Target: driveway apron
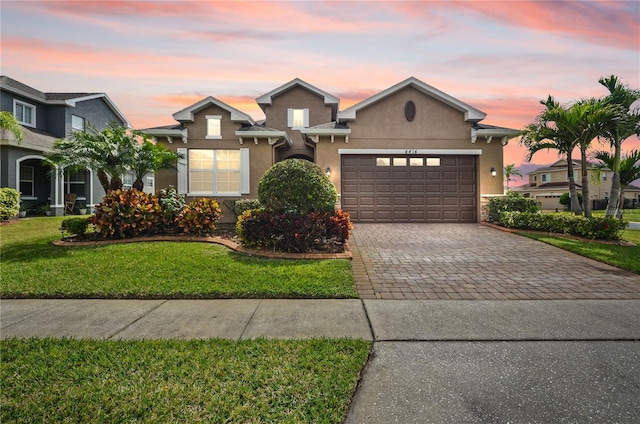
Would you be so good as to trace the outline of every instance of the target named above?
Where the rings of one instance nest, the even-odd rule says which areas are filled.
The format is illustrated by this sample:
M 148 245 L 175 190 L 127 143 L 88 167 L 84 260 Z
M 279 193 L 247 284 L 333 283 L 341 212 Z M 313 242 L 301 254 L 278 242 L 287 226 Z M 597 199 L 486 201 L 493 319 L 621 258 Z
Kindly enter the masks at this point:
M 355 224 L 350 244 L 353 254 L 353 272 L 360 297 L 364 299 L 517 300 L 608 299 L 640 299 L 640 276 L 563 250 L 540 242 L 478 224 Z

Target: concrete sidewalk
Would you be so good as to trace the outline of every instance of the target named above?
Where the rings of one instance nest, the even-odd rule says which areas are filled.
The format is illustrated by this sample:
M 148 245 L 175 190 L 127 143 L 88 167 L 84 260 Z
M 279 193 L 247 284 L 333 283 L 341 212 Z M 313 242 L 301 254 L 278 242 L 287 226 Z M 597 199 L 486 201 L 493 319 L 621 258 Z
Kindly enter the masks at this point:
M 348 337 L 374 341 L 373 351 L 346 416 L 345 423 L 484 423 L 507 422 L 519 423 L 594 422 L 639 423 L 640 417 L 640 300 L 596 301 L 456 301 L 326 300 L 0 300 L 0 338 L 25 337 L 69 337 L 99 339 L 204 338 L 248 339 L 257 337 L 287 339 L 318 337 Z
M 265 338 L 295 339 L 321 337 L 336 338 L 353 338 L 378 341 L 452 341 L 593 340 L 640 340 L 640 301 L 407 301 L 340 299 L 313 300 L 277 299 L 181 300 L 16 300 L 2 299 L 0 303 L 0 337 L 69 337 L 99 339 L 212 338 L 238 339 Z

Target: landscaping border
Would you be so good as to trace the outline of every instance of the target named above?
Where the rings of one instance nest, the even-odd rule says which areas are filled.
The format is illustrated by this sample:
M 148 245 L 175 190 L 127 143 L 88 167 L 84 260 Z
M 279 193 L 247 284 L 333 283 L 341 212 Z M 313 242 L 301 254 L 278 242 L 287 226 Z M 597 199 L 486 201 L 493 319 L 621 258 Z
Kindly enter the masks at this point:
M 175 235 L 158 235 L 152 236 L 110 240 L 92 241 L 68 241 L 64 239 L 54 241 L 52 245 L 69 247 L 74 246 L 96 246 L 114 244 L 144 242 L 193 242 L 212 243 L 222 245 L 234 251 L 252 256 L 274 259 L 317 260 L 326 259 L 347 259 L 351 260 L 353 256 L 348 244 L 344 246 L 344 252 L 340 253 L 300 253 L 274 252 L 252 249 L 247 248 L 227 239 L 219 237 L 203 237 Z
M 635 243 L 629 242 L 623 240 L 617 241 L 606 240 L 592 239 L 584 238 L 568 234 L 558 233 L 554 233 L 546 231 L 539 231 L 519 229 L 514 229 L 500 226 L 492 223 L 486 222 L 481 222 L 479 223 L 488 227 L 507 232 L 516 234 L 523 233 L 539 234 L 544 235 L 548 235 L 566 239 L 573 240 L 603 244 L 624 246 L 633 247 L 637 245 Z

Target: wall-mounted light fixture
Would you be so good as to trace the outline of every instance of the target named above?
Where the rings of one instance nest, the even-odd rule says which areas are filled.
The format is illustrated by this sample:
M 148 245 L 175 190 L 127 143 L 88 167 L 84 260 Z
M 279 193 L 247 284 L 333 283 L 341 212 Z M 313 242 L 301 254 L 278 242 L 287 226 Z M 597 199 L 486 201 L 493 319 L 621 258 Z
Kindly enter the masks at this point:
M 327 167 L 325 172 L 326 172 L 327 177 L 330 177 L 331 175 L 331 171 L 330 167 Z
M 491 167 L 491 175 L 492 177 L 496 177 L 497 176 L 497 172 L 495 167 Z

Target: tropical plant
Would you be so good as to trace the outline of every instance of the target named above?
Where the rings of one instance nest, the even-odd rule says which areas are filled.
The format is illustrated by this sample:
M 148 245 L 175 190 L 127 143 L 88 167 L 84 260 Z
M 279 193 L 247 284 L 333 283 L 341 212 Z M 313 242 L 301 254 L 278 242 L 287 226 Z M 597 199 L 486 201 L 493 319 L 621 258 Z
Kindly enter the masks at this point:
M 7 111 L 2 111 L 0 114 L 0 139 L 4 140 L 6 135 L 6 131 L 13 133 L 16 139 L 19 144 L 22 142 L 24 134 L 22 127 L 16 119 L 13 114 Z
M 594 153 L 594 158 L 601 162 L 595 166 L 598 168 L 595 174 L 596 178 L 600 179 L 600 174 L 603 169 L 612 169 L 619 160 L 619 170 L 618 174 L 619 190 L 619 205 L 616 206 L 616 217 L 621 218 L 624 205 L 624 190 L 634 181 L 640 178 L 640 150 L 633 150 L 626 155 L 616 158 L 616 154 L 606 151 L 598 151 Z M 608 217 L 609 209 L 607 207 L 607 214 L 604 216 Z M 608 202 L 611 204 L 611 197 Z
M 87 131 L 75 131 L 69 139 L 60 139 L 55 142 L 53 152 L 47 156 L 50 162 L 59 166 L 63 169 L 68 168 L 74 171 L 81 171 L 87 169 L 95 169 L 99 180 L 105 192 L 122 189 L 123 185 L 122 177 L 126 172 L 133 171 L 135 179 L 134 187 L 141 191 L 144 187 L 143 177 L 150 172 L 161 169 L 174 167 L 179 157 L 176 153 L 171 152 L 165 148 L 154 144 L 148 140 L 146 135 L 136 130 L 132 131 L 115 123 L 110 123 L 106 128 L 99 131 L 89 123 Z
M 632 106 L 640 97 L 640 90 L 636 89 L 632 89 L 620 81 L 616 75 L 600 78 L 599 83 L 609 90 L 609 95 L 604 98 L 604 102 L 619 106 L 620 119 L 616 121 L 617 125 L 605 133 L 602 137 L 608 141 L 613 150 L 613 154 L 609 164 L 610 169 L 613 171 L 612 182 L 609 199 L 605 216 L 610 217 L 619 216 L 618 210 L 622 208 L 624 203 L 620 201 L 622 196 L 621 189 L 621 146 L 623 141 L 634 135 L 640 137 L 640 108 L 636 107 L 632 110 Z
M 160 224 L 162 217 L 162 211 L 157 197 L 138 190 L 113 190 L 107 193 L 102 202 L 96 206 L 95 216 L 87 219 L 95 225 L 95 231 L 106 238 L 127 238 L 140 236 L 156 232 L 160 229 Z
M 148 174 L 163 169 L 175 169 L 178 160 L 184 158 L 184 155 L 173 152 L 161 145 L 153 143 L 147 138 L 148 136 L 135 132 L 136 136 L 142 136 L 142 141 L 135 146 L 132 162 L 129 167 L 134 176 L 134 181 L 132 187 L 139 190 L 143 190 L 144 186 L 143 177 Z
M 180 228 L 186 233 L 193 234 L 199 236 L 204 236 L 211 235 L 215 229 L 215 223 L 222 217 L 222 212 L 217 201 L 210 198 L 201 198 L 195 200 L 184 207 L 178 215 L 176 219 Z
M 557 150 L 559 155 L 566 158 L 568 170 L 569 189 L 571 198 L 571 210 L 578 214 L 582 214 L 582 208 L 578 199 L 574 176 L 574 172 L 572 154 L 577 142 L 568 133 L 565 128 L 556 124 L 555 121 L 563 114 L 564 109 L 550 94 L 547 99 L 540 102 L 546 108 L 535 118 L 534 122 L 526 126 L 521 134 L 520 144 L 525 146 L 528 150 L 527 161 L 530 161 L 535 153 L 542 150 Z
M 589 177 L 587 156 L 589 147 L 594 139 L 602 136 L 616 126 L 616 122 L 619 118 L 618 107 L 594 98 L 578 101 L 567 107 L 560 106 L 550 95 L 547 100 L 541 103 L 547 107 L 538 117 L 534 123 L 527 126 L 524 132 L 522 141 L 529 150 L 529 158 L 536 152 L 542 149 L 556 149 L 567 156 L 569 183 L 573 209 L 578 215 L 582 212 L 577 197 L 577 193 L 573 179 L 573 165 L 571 155 L 574 148 L 579 147 L 581 156 L 582 194 L 585 199 L 589 199 Z M 585 216 L 591 217 L 591 205 L 589 201 L 583 202 Z
M 521 177 L 523 176 L 521 172 L 515 168 L 515 164 L 510 164 L 505 166 L 504 167 L 504 177 L 506 181 L 507 187 L 507 192 L 509 189 L 509 182 L 513 180 L 514 181 L 516 180 L 511 178 L 513 176 L 517 176 Z

